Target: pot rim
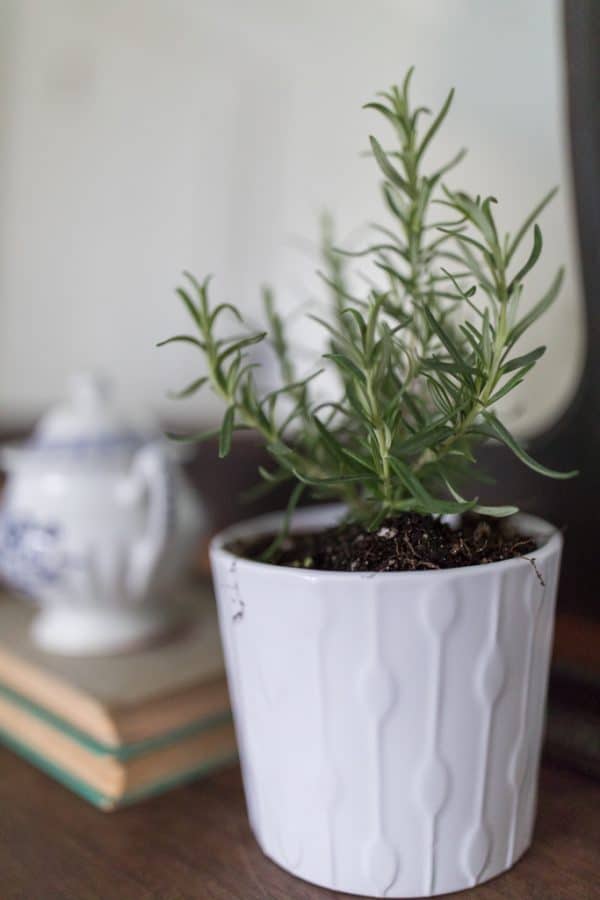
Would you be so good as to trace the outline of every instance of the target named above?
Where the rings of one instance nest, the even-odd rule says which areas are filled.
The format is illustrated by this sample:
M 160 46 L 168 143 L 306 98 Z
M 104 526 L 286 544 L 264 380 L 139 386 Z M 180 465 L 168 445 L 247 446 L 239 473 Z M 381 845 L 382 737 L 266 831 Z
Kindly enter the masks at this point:
M 217 533 L 210 542 L 210 554 L 213 565 L 218 561 L 230 565 L 235 564 L 237 573 L 244 570 L 274 574 L 307 581 L 339 579 L 345 577 L 357 578 L 398 579 L 447 579 L 451 577 L 469 577 L 486 572 L 493 574 L 507 571 L 525 563 L 530 564 L 531 558 L 540 563 L 560 554 L 564 539 L 558 529 L 540 517 L 520 512 L 508 519 L 527 535 L 541 541 L 533 556 L 521 557 L 477 565 L 420 571 L 382 572 L 365 571 L 361 572 L 337 571 L 280 566 L 244 558 L 226 549 L 226 544 L 234 540 L 276 530 L 285 512 L 280 511 L 246 519 Z M 342 504 L 320 504 L 297 509 L 292 518 L 293 531 L 301 531 L 320 526 L 327 527 L 333 525 L 345 509 Z

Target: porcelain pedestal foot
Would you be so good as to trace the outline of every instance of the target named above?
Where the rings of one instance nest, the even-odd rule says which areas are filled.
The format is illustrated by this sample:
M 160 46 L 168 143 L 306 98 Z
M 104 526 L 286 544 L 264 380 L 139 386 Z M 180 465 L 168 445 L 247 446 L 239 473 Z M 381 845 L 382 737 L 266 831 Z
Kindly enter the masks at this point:
M 179 619 L 171 610 L 146 608 L 130 610 L 90 610 L 55 608 L 41 611 L 34 620 L 31 631 L 34 642 L 46 651 L 63 655 L 78 656 L 118 654 L 150 643 L 177 626 Z

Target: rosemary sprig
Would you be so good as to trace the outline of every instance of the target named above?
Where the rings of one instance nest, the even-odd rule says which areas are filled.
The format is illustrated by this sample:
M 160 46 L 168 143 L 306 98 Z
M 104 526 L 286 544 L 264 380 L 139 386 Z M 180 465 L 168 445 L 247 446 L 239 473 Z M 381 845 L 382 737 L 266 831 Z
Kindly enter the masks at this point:
M 331 300 L 329 317 L 314 317 L 326 334 L 328 344 L 323 365 L 337 371 L 339 389 L 323 403 L 312 390 L 323 369 L 298 377 L 285 324 L 270 290 L 263 292 L 267 331 L 251 332 L 236 306 L 210 303 L 208 279 L 201 283 L 186 273 L 187 286 L 177 288 L 197 333 L 176 336 L 162 343 L 185 342 L 199 349 L 208 370 L 178 394 L 186 398 L 208 383 L 226 406 L 219 434 L 219 455 L 228 455 L 235 430 L 251 429 L 259 434 L 273 460 L 273 468 L 259 471 L 267 485 L 294 481 L 289 514 L 305 489 L 346 502 L 351 516 L 372 529 L 390 514 L 410 510 L 433 514 L 473 510 L 500 517 L 516 511 L 514 506 L 491 507 L 461 493 L 466 476 L 479 474 L 475 453 L 482 441 L 493 439 L 506 445 L 525 465 L 550 478 L 568 478 L 577 473 L 551 471 L 530 457 L 500 421 L 495 404 L 521 383 L 545 351 L 544 346 L 517 352 L 515 346 L 556 299 L 563 281 L 561 269 L 542 298 L 524 314 L 519 314 L 528 276 L 542 253 L 542 234 L 537 220 L 554 193 L 547 194 L 513 234 L 501 239 L 492 208 L 497 201 L 447 187 L 443 181 L 465 155 L 461 149 L 448 164 L 428 172 L 427 153 L 450 109 L 453 91 L 427 126 L 428 109 L 413 106 L 410 97 L 411 69 L 400 87 L 393 87 L 367 106 L 391 124 L 397 146 L 387 151 L 375 136 L 370 137 L 371 153 L 383 177 L 382 196 L 391 224 L 374 226 L 374 240 L 361 251 L 335 248 L 328 220 L 323 228 L 323 275 Z M 279 364 L 281 386 L 261 396 L 256 386 L 249 347 L 269 339 Z M 351 258 L 366 259 L 381 273 L 382 284 L 357 291 L 349 288 L 348 270 Z M 217 338 L 217 325 L 225 313 L 234 317 L 243 334 L 225 338 Z

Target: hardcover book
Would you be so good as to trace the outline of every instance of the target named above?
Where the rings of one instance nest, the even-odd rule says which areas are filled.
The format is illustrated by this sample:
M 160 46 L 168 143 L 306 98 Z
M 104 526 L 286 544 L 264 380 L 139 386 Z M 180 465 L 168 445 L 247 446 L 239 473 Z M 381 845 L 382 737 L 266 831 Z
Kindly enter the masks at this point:
M 7 595 L 0 596 L 0 740 L 102 809 L 111 809 L 191 778 L 234 759 L 236 752 L 215 607 L 208 582 L 189 586 L 191 615 L 186 627 L 161 644 L 119 656 L 89 659 L 53 656 L 42 652 L 28 637 L 33 610 L 25 600 Z

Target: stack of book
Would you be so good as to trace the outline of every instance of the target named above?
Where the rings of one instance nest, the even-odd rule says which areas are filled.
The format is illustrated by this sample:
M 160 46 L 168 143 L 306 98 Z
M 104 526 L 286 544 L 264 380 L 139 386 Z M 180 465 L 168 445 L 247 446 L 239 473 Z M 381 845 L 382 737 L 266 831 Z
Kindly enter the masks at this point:
M 215 608 L 209 584 L 193 587 L 194 612 L 191 624 L 168 642 L 121 656 L 91 659 L 51 656 L 36 648 L 28 637 L 33 611 L 25 600 L 0 595 L 0 741 L 98 807 L 107 811 L 159 792 L 235 760 L 236 750 Z

